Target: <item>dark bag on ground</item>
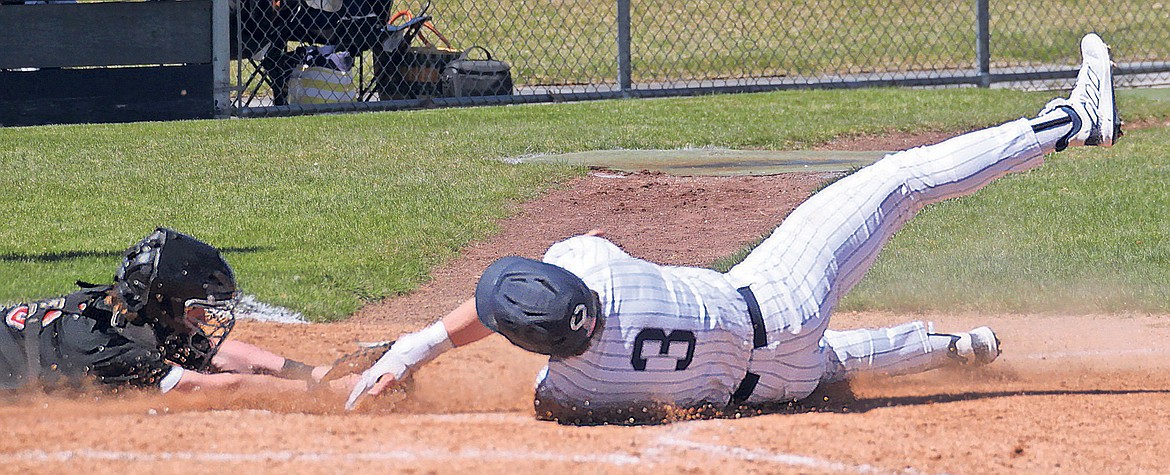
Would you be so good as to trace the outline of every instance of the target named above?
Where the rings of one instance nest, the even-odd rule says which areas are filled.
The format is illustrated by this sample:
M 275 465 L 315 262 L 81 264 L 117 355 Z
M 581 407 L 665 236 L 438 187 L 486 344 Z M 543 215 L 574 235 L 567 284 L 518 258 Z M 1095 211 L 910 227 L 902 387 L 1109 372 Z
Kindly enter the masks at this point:
M 506 95 L 513 95 L 513 83 L 509 65 L 503 61 L 493 59 L 490 53 L 485 48 L 478 46 L 473 46 L 448 63 L 441 74 L 442 95 L 448 97 L 460 97 Z M 476 50 L 481 51 L 487 59 L 469 59 L 469 54 Z
M 375 90 L 379 95 L 380 100 L 410 99 L 442 96 L 441 74 L 448 64 L 461 56 L 462 51 L 452 48 L 449 42 L 430 21 L 431 17 L 425 14 L 429 4 L 416 16 L 408 10 L 400 11 L 390 19 L 391 24 L 386 26 L 382 40 L 374 51 Z M 434 37 L 431 41 L 423 36 L 424 30 Z M 407 18 L 403 24 L 392 24 L 400 18 Z M 413 46 L 417 39 L 423 45 Z
M 383 50 L 375 52 L 373 69 L 375 78 L 375 88 L 381 100 L 409 99 L 440 96 L 442 92 L 440 76 L 447 64 L 459 56 L 462 52 L 441 47 L 429 46 L 412 46 L 398 51 L 387 51 Z

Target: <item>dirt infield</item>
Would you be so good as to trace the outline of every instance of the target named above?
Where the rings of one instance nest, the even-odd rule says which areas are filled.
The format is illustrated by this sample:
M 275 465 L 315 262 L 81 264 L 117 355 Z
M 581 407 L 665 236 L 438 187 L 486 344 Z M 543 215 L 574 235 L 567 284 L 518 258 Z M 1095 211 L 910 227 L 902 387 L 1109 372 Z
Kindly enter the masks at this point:
M 373 400 L 351 413 L 340 410 L 342 395 L 195 394 L 162 396 L 139 394 L 70 397 L 20 396 L 0 403 L 0 473 L 485 473 L 1102 473 L 1165 473 L 1170 440 L 1165 434 L 1170 416 L 1170 320 L 1167 316 L 955 315 L 840 314 L 833 317 L 834 328 L 887 325 L 913 319 L 933 320 L 942 331 L 988 324 L 999 330 L 1005 352 L 1001 360 L 976 372 L 937 372 L 900 379 L 868 379 L 853 384 L 854 399 L 815 411 L 631 427 L 570 427 L 532 418 L 532 385 L 542 359 L 510 346 L 500 336 L 446 354 L 418 372 L 408 394 Z M 703 265 L 742 248 L 769 230 L 827 177 L 823 175 L 715 178 L 685 178 L 651 174 L 596 173 L 560 187 L 502 224 L 502 234 L 468 247 L 461 257 L 436 271 L 433 281 L 412 294 L 368 307 L 348 322 L 332 324 L 284 324 L 241 322 L 233 336 L 309 362 L 324 363 L 354 348 L 355 342 L 387 339 L 435 320 L 469 296 L 478 273 L 493 259 L 506 253 L 537 257 L 551 242 L 598 227 L 634 255 L 665 263 Z

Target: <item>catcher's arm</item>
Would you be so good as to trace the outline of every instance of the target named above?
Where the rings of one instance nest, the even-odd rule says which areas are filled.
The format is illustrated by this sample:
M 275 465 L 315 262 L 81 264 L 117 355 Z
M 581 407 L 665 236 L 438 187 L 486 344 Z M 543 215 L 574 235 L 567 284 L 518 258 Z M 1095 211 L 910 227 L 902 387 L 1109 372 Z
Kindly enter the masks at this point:
M 440 354 L 457 346 L 462 346 L 484 338 L 493 332 L 480 322 L 476 313 L 474 299 L 469 299 L 441 320 L 422 330 L 399 338 L 372 367 L 364 372 L 351 393 L 346 405 L 346 409 L 353 409 L 364 394 L 377 395 L 393 384 L 402 380 L 418 367 L 432 360 Z
M 172 390 L 180 393 L 185 392 L 212 390 L 248 390 L 266 392 L 302 392 L 309 391 L 315 388 L 315 384 L 301 380 L 285 379 L 273 376 L 260 374 L 232 373 L 227 372 L 210 374 L 187 370 L 182 370 L 180 378 Z
M 286 358 L 254 345 L 235 340 L 225 340 L 211 361 L 214 368 L 220 372 L 269 375 L 283 379 L 287 379 L 318 382 L 330 368 L 325 366 L 317 367 Z

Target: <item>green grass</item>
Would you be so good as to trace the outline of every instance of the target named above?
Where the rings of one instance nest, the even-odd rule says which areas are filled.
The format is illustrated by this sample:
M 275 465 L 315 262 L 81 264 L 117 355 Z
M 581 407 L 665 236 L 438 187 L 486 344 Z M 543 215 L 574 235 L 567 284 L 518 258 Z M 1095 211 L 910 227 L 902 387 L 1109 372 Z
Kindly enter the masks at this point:
M 493 158 L 617 148 L 671 148 L 694 146 L 785 149 L 800 148 L 837 137 L 894 130 L 966 130 L 1034 113 L 1050 94 L 994 90 L 877 90 L 793 91 L 759 94 L 264 119 L 38 127 L 0 129 L 0 203 L 0 298 L 0 302 L 51 296 L 69 291 L 74 279 L 108 282 L 123 250 L 158 226 L 171 226 L 225 249 L 244 289 L 264 301 L 291 307 L 317 319 L 341 319 L 364 304 L 413 289 L 427 279 L 429 271 L 467 243 L 496 231 L 496 220 L 509 214 L 516 204 L 585 171 L 563 166 L 507 165 Z M 1121 165 L 1142 169 L 1138 158 L 1154 160 L 1167 143 L 1163 132 L 1145 131 L 1106 153 Z M 1165 222 L 1154 211 L 1167 208 L 1164 201 L 1129 219 L 1127 206 L 1118 218 L 1164 230 L 1161 241 L 1150 235 L 1151 254 L 1165 253 Z M 1100 264 L 1082 255 L 1084 241 L 1071 241 L 1068 247 L 1012 266 L 1031 265 L 1048 260 L 1074 260 L 1071 269 Z M 1064 174 L 1038 181 L 1073 184 L 1081 173 L 1064 168 L 1083 161 L 1088 166 L 1103 161 L 1103 156 L 1070 154 L 1050 169 Z M 1129 118 L 1170 117 L 1170 102 L 1143 99 L 1124 102 Z M 1141 197 L 1150 175 L 1141 179 L 1090 185 L 1114 197 Z M 1085 234 L 1109 243 L 1151 234 L 1124 226 L 1101 226 Z M 931 217 L 941 212 L 931 208 L 922 221 L 966 221 Z M 1017 190 L 1030 201 L 1049 196 Z M 1090 216 L 1107 216 L 1110 211 L 1094 208 Z M 1070 214 L 1064 201 L 1051 205 Z M 858 299 L 859 306 L 883 306 Z M 1143 268 L 1134 263 L 1127 277 Z M 964 239 L 981 238 L 972 231 Z

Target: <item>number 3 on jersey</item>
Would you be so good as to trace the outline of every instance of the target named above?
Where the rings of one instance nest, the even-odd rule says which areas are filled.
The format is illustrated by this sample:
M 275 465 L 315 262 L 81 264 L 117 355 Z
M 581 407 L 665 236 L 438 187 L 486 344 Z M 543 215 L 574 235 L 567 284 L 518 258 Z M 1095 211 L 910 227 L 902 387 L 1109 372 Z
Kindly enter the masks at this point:
M 645 328 L 636 335 L 634 342 L 634 346 L 631 358 L 631 364 L 636 371 L 646 371 L 648 359 L 643 354 L 643 348 L 646 342 L 659 342 L 659 349 L 656 355 L 650 355 L 651 357 L 660 356 L 669 356 L 672 343 L 686 344 L 685 357 L 676 361 L 675 371 L 681 371 L 686 369 L 692 361 L 696 346 L 696 339 L 694 333 L 688 330 L 672 330 L 668 333 L 662 328 Z

